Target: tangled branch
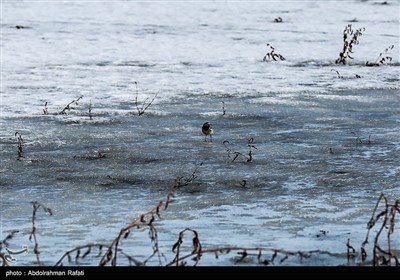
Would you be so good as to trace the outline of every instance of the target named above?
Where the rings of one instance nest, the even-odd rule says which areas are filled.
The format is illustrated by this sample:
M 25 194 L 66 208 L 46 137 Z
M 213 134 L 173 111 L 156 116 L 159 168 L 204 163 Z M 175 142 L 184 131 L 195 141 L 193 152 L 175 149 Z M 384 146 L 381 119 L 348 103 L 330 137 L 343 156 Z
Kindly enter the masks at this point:
M 108 247 L 106 252 L 102 257 L 99 263 L 99 266 L 104 266 L 111 261 L 111 266 L 117 266 L 117 256 L 120 251 L 118 247 L 122 240 L 128 238 L 130 234 L 132 229 L 139 229 L 145 227 L 149 227 L 149 236 L 151 240 L 153 247 L 153 251 L 152 255 L 147 258 L 144 264 L 149 260 L 155 255 L 157 254 L 159 258 L 159 262 L 161 265 L 161 257 L 164 255 L 160 253 L 158 246 L 158 238 L 157 231 L 153 223 L 158 219 L 161 219 L 161 211 L 167 209 L 175 194 L 179 189 L 192 183 L 197 177 L 197 170 L 202 164 L 201 162 L 195 169 L 189 177 L 177 177 L 171 190 L 168 194 L 166 199 L 161 201 L 154 207 L 148 211 L 136 217 L 133 221 L 123 228 L 122 228 L 117 236 Z
M 399 204 L 400 200 L 396 200 L 394 204 L 390 204 L 387 199 L 385 195 L 381 193 L 376 204 L 372 214 L 371 218 L 367 224 L 367 228 L 368 230 L 364 241 L 361 246 L 361 251 L 362 261 L 365 261 L 367 257 L 367 253 L 365 247 L 369 242 L 370 230 L 375 226 L 378 221 L 382 219 L 382 223 L 374 239 L 372 256 L 373 254 L 373 266 L 388 265 L 393 265 L 399 266 L 400 264 L 398 256 L 396 256 L 395 251 L 392 247 L 391 237 L 394 233 L 396 217 L 396 214 L 400 212 Z M 387 243 L 387 249 L 382 248 L 379 242 L 381 236 L 386 229 Z M 378 213 L 378 209 L 380 205 L 383 205 L 383 209 Z

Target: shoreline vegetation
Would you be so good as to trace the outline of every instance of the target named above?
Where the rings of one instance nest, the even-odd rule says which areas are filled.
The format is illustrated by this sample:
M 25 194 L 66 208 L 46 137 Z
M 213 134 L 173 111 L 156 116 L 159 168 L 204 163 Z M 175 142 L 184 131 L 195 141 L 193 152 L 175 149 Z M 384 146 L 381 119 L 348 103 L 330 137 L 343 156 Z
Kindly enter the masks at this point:
M 161 213 L 166 211 L 181 188 L 188 186 L 198 177 L 197 172 L 204 163 L 200 163 L 189 177 L 177 177 L 165 200 L 162 200 L 150 210 L 139 215 L 126 226 L 122 228 L 111 244 L 90 243 L 76 247 L 65 252 L 54 264 L 42 263 L 39 257 L 40 251 L 39 241 L 36 235 L 38 228 L 36 227 L 37 211 L 41 209 L 49 216 L 53 216 L 53 210 L 36 201 L 31 202 L 33 207 L 32 218 L 32 230 L 28 239 L 34 241 L 34 253 L 37 261 L 36 266 L 79 266 L 82 260 L 89 261 L 90 266 L 118 266 L 118 260 L 126 260 L 124 266 L 145 266 L 152 258 L 157 257 L 159 266 L 194 266 L 201 265 L 201 260 L 204 255 L 215 255 L 215 265 L 218 265 L 218 259 L 223 257 L 230 256 L 232 265 L 240 265 L 283 266 L 288 258 L 297 258 L 297 262 L 304 265 L 309 258 L 322 256 L 347 259 L 347 266 L 400 266 L 398 253 L 400 250 L 392 245 L 398 215 L 400 214 L 400 199 L 390 203 L 383 193 L 379 196 L 370 219 L 367 223 L 367 229 L 366 236 L 360 247 L 354 247 L 349 237 L 342 253 L 334 253 L 318 249 L 305 251 L 299 250 L 297 251 L 265 247 L 252 247 L 232 246 L 210 247 L 202 246 L 199 232 L 191 228 L 185 228 L 179 232 L 177 241 L 170 248 L 175 255 L 172 260 L 168 260 L 159 248 L 159 239 L 157 227 L 157 221 L 162 220 Z M 153 252 L 150 256 L 143 260 L 124 252 L 124 241 L 142 228 L 147 229 Z M 0 243 L 0 254 L 1 266 L 12 266 L 12 254 L 7 248 L 19 231 L 15 230 L 9 233 Z M 374 234 L 370 231 L 375 228 Z
M 321 256 L 344 259 L 343 265 L 376 266 L 400 266 L 399 256 L 400 248 L 396 248 L 393 244 L 394 234 L 398 231 L 396 227 L 400 213 L 400 199 L 391 202 L 384 193 L 380 194 L 372 211 L 370 220 L 366 222 L 366 236 L 361 245 L 354 245 L 349 238 L 341 253 L 335 253 L 318 249 L 305 251 L 287 250 L 283 248 L 231 246 L 205 246 L 202 242 L 202 232 L 194 228 L 183 228 L 177 234 L 176 242 L 168 245 L 173 253 L 173 259 L 168 259 L 160 248 L 160 235 L 157 222 L 163 219 L 162 215 L 174 201 L 180 190 L 193 183 L 201 174 L 201 167 L 206 163 L 200 162 L 189 176 L 177 176 L 164 199 L 154 204 L 152 208 L 138 215 L 121 228 L 115 238 L 109 242 L 99 243 L 95 241 L 69 249 L 61 256 L 53 256 L 59 259 L 52 264 L 42 262 L 40 256 L 47 253 L 40 250 L 40 239 L 37 235 L 40 230 L 36 223 L 43 212 L 50 220 L 54 210 L 37 201 L 32 201 L 32 228 L 28 240 L 34 243 L 34 252 L 37 266 L 79 266 L 82 260 L 93 266 L 118 266 L 122 264 L 132 266 L 146 266 L 150 260 L 157 259 L 159 266 L 192 266 L 201 265 L 202 258 L 206 255 L 214 256 L 216 266 L 219 258 L 229 257 L 232 265 L 240 265 L 283 266 L 289 258 L 300 264 L 305 264 L 308 258 Z M 353 48 L 360 43 L 360 37 L 364 36 L 365 28 L 353 29 L 352 25 L 348 23 L 343 32 L 343 48 L 334 64 L 348 65 L 347 59 L 353 59 L 354 53 Z M 145 259 L 126 253 L 124 241 L 132 237 L 136 231 L 147 231 L 152 253 Z M 231 163 L 242 160 L 246 164 L 251 164 L 254 160 L 254 153 L 258 152 L 252 138 L 248 138 L 247 143 L 248 154 L 231 149 L 231 143 L 227 140 L 222 142 Z M 0 243 L 0 258 L 2 266 L 13 266 L 13 253 L 6 249 L 20 231 L 16 230 L 9 233 Z M 153 98 L 146 98 L 143 102 L 139 102 L 138 82 L 135 82 L 134 110 L 137 116 L 143 116 L 156 100 L 158 93 L 153 94 Z M 49 101 L 45 101 L 42 115 L 67 115 L 71 110 L 75 110 L 84 96 L 80 96 L 67 104 L 64 108 L 53 113 L 49 113 Z M 396 47 L 390 44 L 378 57 L 374 62 L 367 62 L 363 65 L 367 67 L 388 65 L 393 61 L 390 52 Z M 269 51 L 264 55 L 262 62 L 271 63 L 277 63 L 290 60 L 290 56 L 284 56 L 276 52 L 274 47 L 268 42 Z M 14 133 L 17 147 L 16 160 L 23 161 L 28 157 L 24 143 L 25 136 L 19 131 Z M 96 118 L 95 107 L 91 99 L 86 113 L 81 115 L 91 121 Z M 356 135 L 356 144 L 371 144 L 371 137 L 364 141 Z M 87 159 L 105 159 L 105 155 L 99 152 L 98 155 Z M 21 31 L 29 27 L 17 24 L 15 28 Z M 331 69 L 337 74 L 337 78 L 344 78 L 337 69 Z M 222 102 L 222 116 L 226 114 L 225 102 Z M 285 24 L 280 16 L 274 21 Z M 246 180 L 242 180 L 241 186 L 246 187 Z M 357 73 L 354 78 L 362 79 Z M 329 147 L 329 153 L 333 153 L 333 149 Z

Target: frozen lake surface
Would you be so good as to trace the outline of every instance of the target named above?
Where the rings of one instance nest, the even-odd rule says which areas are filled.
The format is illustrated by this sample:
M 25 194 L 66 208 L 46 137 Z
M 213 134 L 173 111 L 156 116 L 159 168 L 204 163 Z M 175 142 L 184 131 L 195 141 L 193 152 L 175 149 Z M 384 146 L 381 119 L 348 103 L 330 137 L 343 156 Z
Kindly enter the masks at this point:
M 1 241 L 11 230 L 20 230 L 9 243 L 12 250 L 28 244 L 31 253 L 18 257 L 17 266 L 37 265 L 29 237 L 32 227 L 32 201 L 38 201 L 54 211 L 53 217 L 37 212 L 37 235 L 43 264 L 52 266 L 68 250 L 90 243 L 110 244 L 122 228 L 166 198 L 177 177 L 189 177 L 196 168 L 197 179 L 178 190 L 169 206 L 154 223 L 158 236 L 159 251 L 166 257 L 152 257 L 146 265 L 166 265 L 175 258 L 172 250 L 180 231 L 190 228 L 198 232 L 203 249 L 221 247 L 262 247 L 296 251 L 326 250 L 336 255 L 317 254 L 301 261 L 295 256 L 275 265 L 347 265 L 347 240 L 359 251 L 367 231 L 367 224 L 380 194 L 384 193 L 391 202 L 400 198 L 400 154 L 399 1 L 360 1 L 218 2 L 137 2 L 131 1 L 87 2 L 2 1 L 0 157 L 1 219 Z M 148 229 L 135 230 L 119 245 L 125 252 L 142 262 L 153 253 Z M 343 47 L 343 30 L 350 23 L 354 29 L 365 28 L 346 65 L 334 64 Z M 216 259 L 214 254 L 204 254 L 198 265 L 234 265 L 237 251 Z M 384 55 L 392 58 L 379 67 L 365 67 L 366 61 L 374 62 L 383 51 L 393 44 L 394 49 Z M 208 120 L 214 127 L 213 142 L 205 141 L 200 127 Z M 286 61 L 263 60 L 264 55 L 271 51 L 268 42 Z M 97 265 L 100 260 L 94 254 L 80 261 L 81 265 Z M 18 160 L 16 132 L 23 137 L 22 157 Z M 155 99 L 140 117 L 134 101 L 137 96 L 139 108 Z M 82 97 L 66 114 L 59 114 L 70 102 Z M 252 161 L 247 163 L 249 138 L 253 140 Z M 394 233 L 393 246 L 399 250 L 399 231 Z M 187 233 L 183 244 L 191 244 L 191 235 Z M 126 259 L 120 257 L 117 265 L 128 265 Z M 255 257 L 244 265 L 257 264 Z M 234 161 L 235 152 L 242 153 Z M 350 265 L 360 262 L 358 257 Z

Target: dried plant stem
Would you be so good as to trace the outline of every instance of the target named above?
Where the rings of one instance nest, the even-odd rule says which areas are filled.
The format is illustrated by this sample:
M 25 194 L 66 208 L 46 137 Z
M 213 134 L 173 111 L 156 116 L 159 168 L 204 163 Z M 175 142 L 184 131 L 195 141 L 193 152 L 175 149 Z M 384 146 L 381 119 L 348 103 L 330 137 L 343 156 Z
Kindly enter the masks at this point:
M 42 264 L 40 261 L 39 256 L 40 252 L 39 251 L 39 244 L 37 240 L 36 231 L 36 214 L 38 209 L 41 208 L 45 211 L 44 212 L 50 214 L 48 215 L 52 215 L 53 213 L 51 209 L 36 201 L 32 201 L 33 210 L 32 219 L 32 230 L 29 239 L 31 241 L 33 236 L 35 245 L 34 247 L 34 251 L 36 258 L 38 266 L 41 266 Z
M 92 108 L 92 101 L 90 100 L 88 111 L 89 111 L 89 119 L 92 120 L 93 119 Z
M 225 104 L 224 100 L 223 102 L 222 100 L 222 114 L 223 116 L 226 115 Z
M 85 258 L 90 254 L 92 253 L 92 248 L 97 248 L 98 252 L 97 257 L 100 257 L 103 250 L 103 248 L 107 248 L 108 245 L 96 243 L 90 243 L 92 244 L 88 244 L 81 246 L 79 246 L 75 248 L 64 253 L 64 255 L 59 259 L 55 265 L 56 266 L 62 266 L 64 260 L 66 257 L 68 262 L 73 262 L 72 257 L 73 253 L 75 255 L 75 259 L 74 260 L 76 264 L 78 264 L 80 259 L 84 259 Z M 140 265 L 144 264 L 138 261 L 134 258 L 128 255 L 120 249 L 118 249 L 119 253 L 123 255 L 129 262 L 129 264 Z M 83 254 L 81 256 L 81 251 L 85 250 Z
M 156 219 L 162 219 L 160 214 L 161 210 L 166 210 L 169 204 L 177 191 L 184 186 L 186 186 L 192 182 L 197 178 L 197 170 L 202 164 L 201 162 L 195 169 L 189 177 L 177 177 L 171 190 L 168 194 L 166 199 L 161 201 L 154 207 L 148 211 L 140 215 L 131 222 L 126 227 L 122 228 L 117 236 L 108 247 L 107 251 L 105 253 L 102 257 L 99 263 L 99 266 L 104 266 L 111 261 L 112 266 L 117 266 L 117 256 L 119 248 L 118 247 L 123 237 L 125 239 L 129 236 L 131 229 L 135 228 L 138 229 L 145 227 L 149 227 L 149 234 L 151 241 L 153 244 L 153 252 L 151 256 L 145 261 L 145 263 L 156 254 L 158 254 L 160 265 L 161 263 L 161 258 L 162 254 L 159 252 L 157 232 L 153 224 Z
M 355 257 L 356 255 L 356 251 L 354 247 L 352 246 L 351 246 L 350 242 L 350 238 L 348 238 L 348 240 L 346 244 L 347 250 L 347 256 L 348 260 Z
M 354 132 L 350 132 L 356 137 L 356 143 L 358 144 L 362 144 L 364 143 L 360 137 Z M 368 139 L 369 140 L 365 143 L 370 144 L 372 143 L 371 139 L 371 135 L 369 135 Z
M 222 144 L 225 146 L 227 154 L 228 154 L 228 158 L 231 158 L 231 154 L 233 153 L 235 155 L 232 161 L 233 162 L 240 156 L 244 158 L 245 158 L 246 161 L 244 162 L 252 162 L 253 160 L 253 149 L 257 149 L 253 143 L 254 142 L 254 138 L 250 138 L 249 140 L 248 138 L 248 143 L 247 145 L 249 149 L 248 155 L 246 155 L 240 152 L 234 151 L 230 148 L 227 146 L 230 144 L 228 140 L 223 141 Z
M 392 249 L 391 236 L 394 232 L 396 217 L 396 213 L 400 211 L 399 205 L 400 201 L 398 200 L 396 200 L 394 205 L 390 210 L 390 223 L 389 228 L 387 233 L 388 247 L 388 254 L 389 258 L 388 262 L 390 266 L 392 262 L 392 258 L 394 257 L 397 265 L 399 265 L 399 260 L 393 254 Z
M 337 78 L 341 79 L 342 78 L 344 77 L 340 75 L 339 71 L 335 70 L 336 69 L 331 69 L 331 71 L 335 71 L 337 74 Z
M 383 250 L 380 247 L 378 243 L 379 242 L 379 238 L 383 230 L 386 226 L 388 219 L 388 214 L 389 206 L 387 200 L 388 199 L 384 196 L 382 196 L 382 197 L 385 202 L 385 208 L 384 212 L 381 212 L 382 215 L 377 215 L 379 216 L 383 216 L 383 221 L 380 228 L 377 233 L 374 239 L 373 256 L 373 265 L 375 266 L 379 265 L 379 252 L 388 253 Z
M 9 245 L 8 241 L 12 239 L 19 231 L 17 230 L 12 230 L 0 243 L 0 258 L 2 262 L 1 266 L 9 266 L 8 262 L 6 258 L 6 254 L 1 252 L 3 248 L 8 246 Z
M 381 193 L 373 211 L 372 216 L 370 220 L 367 225 L 367 232 L 366 237 L 361 246 L 362 261 L 366 260 L 367 255 L 365 247 L 368 242 L 370 231 L 375 225 L 377 221 L 379 221 L 382 217 L 382 223 L 375 236 L 374 241 L 373 247 L 372 258 L 373 266 L 386 265 L 391 265 L 394 259 L 396 265 L 400 265 L 397 256 L 394 255 L 392 246 L 391 237 L 394 232 L 395 225 L 395 221 L 396 213 L 399 212 L 400 214 L 399 204 L 399 200 L 396 200 L 394 204 L 390 204 L 387 199 L 385 195 Z M 382 249 L 379 243 L 380 238 L 384 230 L 387 230 L 387 250 Z M 384 209 L 377 214 L 377 211 L 383 200 L 384 205 Z M 385 259 L 387 255 L 388 259 Z
M 2 265 L 0 266 L 6 267 L 4 266 L 9 266 L 9 265 L 5 257 L 5 254 L 4 253 L 0 253 L 0 258 L 2 262 Z
M 268 43 L 267 42 L 267 46 L 269 46 L 271 50 L 271 51 L 266 54 L 263 58 L 264 63 L 266 60 L 267 62 L 267 57 L 270 61 L 271 59 L 275 61 L 279 60 L 281 61 L 285 61 L 286 59 L 283 55 L 275 53 L 275 48 L 271 45 Z
M 386 54 L 388 54 L 392 49 L 393 51 L 394 45 L 391 45 L 382 52 L 380 53 L 378 57 L 375 61 L 375 62 L 370 63 L 369 61 L 366 62 L 366 66 L 380 66 L 384 64 L 386 63 L 384 62 L 390 61 L 388 62 L 392 61 L 392 57 Z
M 44 108 L 43 111 L 44 115 L 48 115 L 49 113 L 48 114 L 48 110 L 47 106 L 48 102 L 45 102 Z
M 138 100 L 138 84 L 135 80 L 136 90 L 135 105 L 137 109 L 138 113 L 139 116 L 143 115 L 147 109 L 151 106 L 158 94 L 158 92 L 155 94 L 151 101 L 146 104 L 146 103 L 149 99 L 150 98 L 146 98 L 141 107 L 139 109 Z
M 196 265 L 199 260 L 198 257 L 208 253 L 212 253 L 216 255 L 216 258 L 218 258 L 218 254 L 228 254 L 235 251 L 242 256 L 236 263 L 243 261 L 245 257 L 249 255 L 248 251 L 249 252 L 253 251 L 258 252 L 257 258 L 260 264 L 268 264 L 273 262 L 279 254 L 284 256 L 280 261 L 281 264 L 284 261 L 290 256 L 297 256 L 301 258 L 308 258 L 315 254 L 323 254 L 331 256 L 340 257 L 342 254 L 337 254 L 326 251 L 319 250 L 301 251 L 291 251 L 273 248 L 259 247 L 234 247 L 229 247 L 209 248 L 207 249 L 201 248 L 200 255 L 199 252 L 194 250 L 190 253 L 186 255 L 177 257 L 175 256 L 174 260 L 169 263 L 168 266 L 182 264 L 186 264 L 182 261 L 195 256 Z M 273 254 L 270 260 L 265 260 L 261 261 L 261 256 L 260 252 L 272 252 Z
M 119 250 L 118 246 L 122 238 L 127 238 L 129 235 L 132 228 L 138 229 L 146 226 L 151 228 L 153 223 L 155 219 L 155 214 L 159 212 L 161 207 L 166 205 L 167 201 L 161 201 L 158 205 L 147 212 L 142 214 L 125 227 L 121 229 L 118 235 L 108 247 L 106 252 L 101 259 L 99 265 L 102 266 L 106 265 L 110 260 L 112 266 L 117 266 L 117 257 Z M 150 220 L 147 222 L 144 218 L 150 216 Z M 169 195 L 167 200 L 170 199 Z M 158 250 L 158 246 L 156 249 Z
M 339 58 L 334 62 L 337 64 L 346 64 L 346 59 L 348 58 L 352 59 L 354 58 L 350 56 L 350 53 L 353 53 L 353 46 L 359 44 L 359 38 L 365 30 L 365 28 L 360 28 L 356 30 L 353 30 L 351 24 L 348 24 L 345 28 L 343 32 L 343 49 L 341 53 L 339 54 Z M 348 37 L 350 36 L 352 35 L 351 39 L 349 41 Z
M 80 97 L 75 100 L 73 100 L 65 106 L 63 110 L 62 110 L 57 114 L 67 114 L 67 111 L 71 111 L 69 110 L 74 109 L 70 106 L 75 103 L 75 105 L 79 105 L 78 104 L 77 102 L 84 97 L 82 96 Z
M 185 233 L 187 232 L 191 232 L 194 236 L 192 241 L 193 243 L 193 249 L 191 254 L 196 254 L 195 260 L 195 264 L 196 266 L 201 257 L 202 253 L 202 248 L 198 235 L 197 231 L 194 230 L 189 228 L 186 228 L 179 233 L 179 237 L 177 242 L 173 245 L 172 251 L 175 252 L 176 249 L 175 259 L 170 263 L 176 263 L 176 266 L 180 266 L 179 265 L 181 246 L 183 242 L 183 238 Z
M 383 199 L 384 195 L 382 192 L 378 199 L 374 209 L 370 220 L 367 225 L 367 232 L 366 237 L 361 246 L 362 260 L 363 261 L 366 259 L 367 255 L 365 248 L 366 244 L 367 244 L 370 242 L 368 241 L 371 228 L 375 225 L 376 221 L 375 218 L 375 214 L 377 210 L 381 199 Z
M 4 246 L 8 246 L 8 241 L 12 239 L 19 231 L 18 230 L 14 230 L 10 232 L 0 243 L 0 251 L 2 250 Z
M 23 156 L 23 142 L 24 142 L 22 137 L 20 133 L 19 132 L 15 132 L 15 136 L 17 140 L 17 160 L 20 160 Z

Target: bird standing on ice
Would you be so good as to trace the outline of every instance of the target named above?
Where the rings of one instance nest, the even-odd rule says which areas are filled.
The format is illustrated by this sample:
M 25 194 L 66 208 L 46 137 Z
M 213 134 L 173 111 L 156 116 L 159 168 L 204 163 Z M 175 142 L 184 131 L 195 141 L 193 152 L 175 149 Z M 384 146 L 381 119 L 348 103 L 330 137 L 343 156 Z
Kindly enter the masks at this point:
M 204 135 L 205 133 L 205 140 L 204 140 L 206 143 L 207 139 L 208 134 L 210 136 L 210 140 L 212 143 L 212 138 L 213 130 L 212 126 L 209 122 L 205 122 L 202 127 L 202 131 Z

